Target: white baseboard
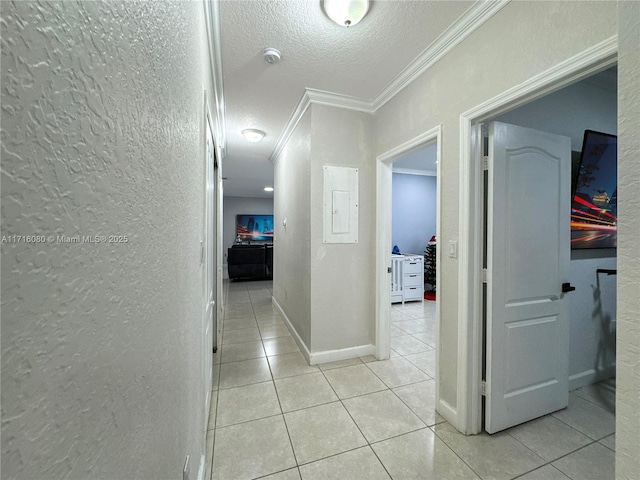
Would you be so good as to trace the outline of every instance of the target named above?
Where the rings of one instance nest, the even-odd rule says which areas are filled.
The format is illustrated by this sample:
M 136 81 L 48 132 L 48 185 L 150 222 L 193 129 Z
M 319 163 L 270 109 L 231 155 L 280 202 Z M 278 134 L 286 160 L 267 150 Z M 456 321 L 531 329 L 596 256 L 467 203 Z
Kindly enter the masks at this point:
M 315 352 L 311 352 L 310 364 L 313 365 L 326 363 L 343 360 L 359 357 L 372 355 L 375 356 L 376 352 L 376 348 L 374 344 L 370 344 L 335 350 L 330 350 Z
M 601 370 L 591 369 L 569 376 L 569 391 L 599 382 L 615 376 L 616 370 L 616 366 L 615 363 Z
M 375 355 L 377 351 L 374 344 L 351 347 L 343 349 L 311 352 L 300 336 L 288 317 L 276 299 L 272 296 L 272 302 L 282 317 L 284 322 L 308 363 L 313 365 L 354 358 L 362 356 Z
M 436 406 L 436 412 L 442 416 L 446 420 L 460 430 L 458 420 L 457 409 L 452 406 L 444 400 L 440 399 Z
M 276 299 L 272 295 L 272 302 L 282 317 L 284 322 L 291 334 L 298 347 L 309 364 L 311 359 L 311 354 L 307 346 L 302 339 L 288 317 Z

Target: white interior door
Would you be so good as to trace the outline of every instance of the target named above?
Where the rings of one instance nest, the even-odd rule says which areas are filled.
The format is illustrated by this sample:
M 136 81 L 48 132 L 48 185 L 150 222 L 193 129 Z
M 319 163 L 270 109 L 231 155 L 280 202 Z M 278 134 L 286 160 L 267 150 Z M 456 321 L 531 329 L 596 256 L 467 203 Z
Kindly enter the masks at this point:
M 207 113 L 206 118 L 205 183 L 205 205 L 203 258 L 204 268 L 204 328 L 205 376 L 204 380 L 207 394 L 206 410 L 208 413 L 213 372 L 213 352 L 217 343 L 216 307 L 215 303 L 216 283 L 216 267 L 215 244 L 216 240 L 215 197 L 215 147 L 213 138 L 211 120 Z
M 487 226 L 487 298 L 486 389 L 485 430 L 493 433 L 566 407 L 568 403 L 568 382 L 569 332 L 567 306 L 563 292 L 563 282 L 568 282 L 570 249 L 570 192 L 571 146 L 569 138 L 506 124 L 495 122 L 489 125 L 489 170 Z

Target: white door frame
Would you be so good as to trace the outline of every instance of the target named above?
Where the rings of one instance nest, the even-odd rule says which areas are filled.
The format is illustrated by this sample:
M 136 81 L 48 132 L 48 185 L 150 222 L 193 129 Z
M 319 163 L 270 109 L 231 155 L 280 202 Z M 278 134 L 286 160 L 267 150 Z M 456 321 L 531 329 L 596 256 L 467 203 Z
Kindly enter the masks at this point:
M 460 191 L 459 257 L 458 366 L 457 389 L 457 427 L 466 434 L 480 433 L 482 420 L 480 387 L 482 359 L 482 296 L 483 194 L 483 179 L 481 162 L 473 160 L 478 156 L 475 147 L 477 140 L 473 125 L 542 97 L 617 64 L 618 41 L 615 35 L 581 53 L 465 112 L 460 117 Z
M 441 152 L 442 126 L 439 125 L 393 148 L 378 156 L 376 160 L 376 261 L 375 265 L 376 273 L 376 334 L 375 343 L 377 359 L 388 359 L 390 355 L 390 334 L 391 284 L 390 275 L 387 270 L 391 265 L 391 247 L 392 224 L 391 218 L 392 194 L 392 163 L 401 157 L 428 144 L 436 143 L 436 185 L 437 189 L 436 210 L 436 237 L 440 240 L 441 222 Z M 439 296 L 436 296 L 436 338 L 439 338 L 440 312 Z M 436 374 L 436 402 L 439 402 L 439 376 Z M 442 248 L 438 248 L 436 252 L 436 263 L 440 265 Z M 440 269 L 436 269 L 436 285 L 441 285 L 440 274 Z M 436 349 L 436 370 L 439 363 L 439 349 Z

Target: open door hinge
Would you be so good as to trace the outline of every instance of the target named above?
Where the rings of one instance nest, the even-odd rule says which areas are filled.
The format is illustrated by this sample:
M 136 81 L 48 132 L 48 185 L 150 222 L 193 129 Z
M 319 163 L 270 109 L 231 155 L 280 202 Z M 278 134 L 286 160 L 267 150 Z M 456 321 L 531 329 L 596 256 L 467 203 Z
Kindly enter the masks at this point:
M 480 391 L 482 396 L 486 396 L 486 381 L 482 380 L 481 383 L 480 387 Z
M 483 171 L 488 171 L 488 156 L 483 156 L 482 159 L 482 167 Z
M 488 269 L 484 268 L 482 270 L 482 281 L 483 283 L 487 283 L 488 281 L 488 275 L 487 270 Z

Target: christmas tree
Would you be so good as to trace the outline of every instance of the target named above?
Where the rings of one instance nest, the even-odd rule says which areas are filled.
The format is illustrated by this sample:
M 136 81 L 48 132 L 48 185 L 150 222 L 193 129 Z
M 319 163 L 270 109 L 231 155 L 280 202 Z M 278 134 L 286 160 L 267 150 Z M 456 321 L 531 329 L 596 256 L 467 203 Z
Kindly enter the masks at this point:
M 430 284 L 432 291 L 436 291 L 436 237 L 432 236 L 429 242 L 426 246 L 424 254 L 424 282 Z

